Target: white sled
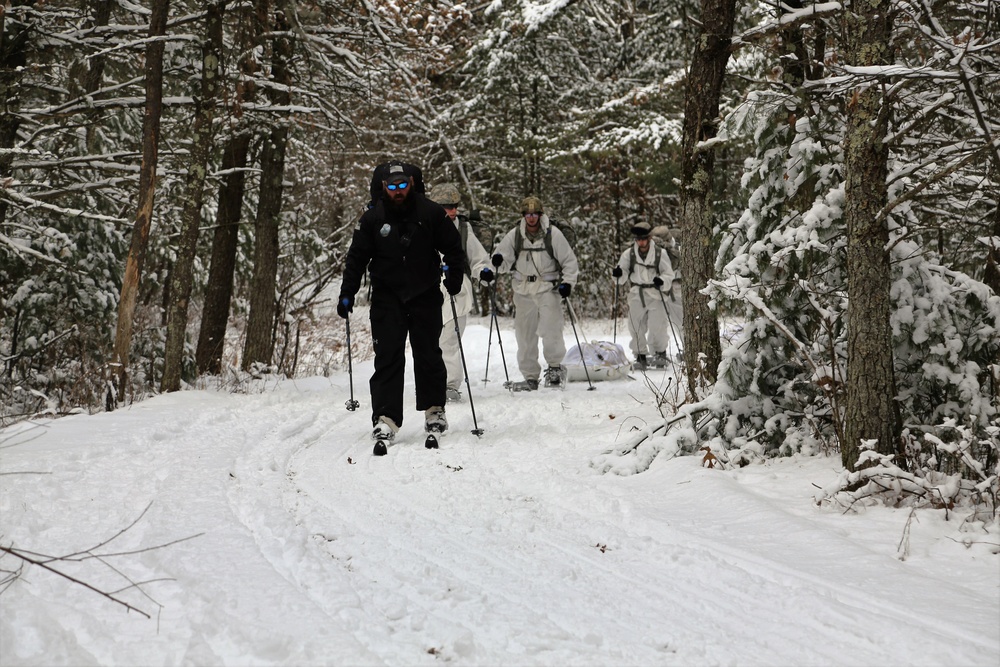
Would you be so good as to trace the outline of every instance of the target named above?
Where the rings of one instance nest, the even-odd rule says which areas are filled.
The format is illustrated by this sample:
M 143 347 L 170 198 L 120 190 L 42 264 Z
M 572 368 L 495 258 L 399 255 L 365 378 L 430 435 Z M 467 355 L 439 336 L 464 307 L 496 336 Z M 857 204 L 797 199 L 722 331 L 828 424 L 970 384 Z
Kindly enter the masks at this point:
M 568 350 L 564 358 L 562 366 L 567 370 L 567 380 L 573 382 L 588 381 L 588 375 L 591 382 L 622 379 L 627 378 L 631 369 L 631 365 L 622 346 L 608 341 L 593 341 L 589 343 L 582 343 L 583 355 L 581 359 L 580 346 L 575 346 Z M 582 361 L 586 362 L 585 369 Z

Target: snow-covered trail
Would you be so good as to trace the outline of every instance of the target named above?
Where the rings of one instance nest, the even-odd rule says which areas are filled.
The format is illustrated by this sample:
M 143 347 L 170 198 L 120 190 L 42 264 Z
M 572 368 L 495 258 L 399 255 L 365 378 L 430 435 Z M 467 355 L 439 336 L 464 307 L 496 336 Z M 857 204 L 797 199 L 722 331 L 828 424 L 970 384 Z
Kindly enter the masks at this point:
M 840 541 L 769 502 L 741 491 L 732 479 L 701 468 L 697 459 L 681 459 L 633 478 L 598 474 L 589 462 L 619 436 L 621 416 L 637 411 L 652 419 L 651 397 L 639 382 L 599 384 L 592 393 L 583 382 L 564 390 L 510 395 L 496 382 L 472 386 L 483 438 L 474 437 L 468 403 L 448 406 L 452 429 L 438 452 L 423 450 L 420 422 L 408 394 L 409 413 L 398 443 L 384 459 L 371 457 L 367 405 L 354 414 L 297 399 L 282 427 L 245 452 L 237 463 L 237 479 L 253 479 L 230 494 L 235 508 L 277 570 L 300 587 L 329 615 L 344 618 L 357 639 L 388 664 L 409 664 L 446 656 L 471 664 L 714 664 L 734 661 L 761 664 L 862 663 L 898 660 L 901 618 L 920 650 L 911 659 L 915 665 L 953 661 L 956 641 L 989 651 L 979 629 L 946 624 L 941 600 L 921 599 L 919 582 L 900 564 L 900 581 L 877 582 L 865 576 L 865 561 L 878 561 L 880 577 L 886 554 L 873 554 L 849 540 Z M 466 337 L 472 378 L 481 377 L 487 330 L 472 326 Z M 291 516 L 305 548 L 289 551 L 287 530 L 273 528 Z M 970 589 L 961 604 L 989 603 L 989 597 Z M 809 506 L 810 480 L 802 480 L 802 510 Z M 746 618 L 769 619 L 767 636 Z M 914 588 L 912 599 L 899 599 L 899 586 Z M 363 364 L 355 377 L 367 378 L 371 368 Z M 721 520 L 705 523 L 706 507 Z
M 123 552 L 197 535 L 192 539 L 138 555 L 128 565 L 134 579 L 173 578 L 144 586 L 163 607 L 155 624 L 78 590 L 66 599 L 66 583 L 36 574 L 1 597 L 0 662 L 7 664 L 345 664 L 430 665 L 442 660 L 464 665 L 825 665 L 993 665 L 1000 656 L 1000 602 L 995 560 L 972 563 L 959 543 L 925 545 L 916 526 L 913 540 L 929 553 L 901 562 L 893 556 L 907 515 L 877 507 L 864 517 L 845 517 L 812 505 L 813 484 L 826 485 L 838 474 L 836 460 L 790 460 L 733 471 L 705 470 L 696 456 L 659 460 L 639 476 L 602 475 L 592 463 L 636 423 L 656 420 L 651 394 L 640 382 L 572 383 L 567 389 L 508 394 L 494 344 L 490 384 L 483 385 L 488 328 L 474 322 L 465 336 L 481 438 L 474 437 L 469 403 L 448 406 L 451 431 L 437 451 L 425 450 L 408 370 L 406 419 L 397 445 L 383 458 L 372 457 L 367 382 L 372 362 L 356 365 L 353 388 L 362 408 L 347 412 L 348 375 L 292 381 L 253 395 L 234 396 L 206 390 L 161 396 L 116 413 L 56 420 L 38 440 L 2 450 L 2 471 L 52 471 L 36 489 L 0 491 L 4 541 L 40 547 L 47 540 L 83 548 L 113 534 L 152 502 L 145 518 L 114 543 Z M 925 567 L 932 550 L 955 549 L 954 568 Z M 884 527 L 884 539 L 871 540 L 871 521 Z M 513 344 L 504 336 L 513 380 Z M 24 627 L 45 628 L 33 638 Z

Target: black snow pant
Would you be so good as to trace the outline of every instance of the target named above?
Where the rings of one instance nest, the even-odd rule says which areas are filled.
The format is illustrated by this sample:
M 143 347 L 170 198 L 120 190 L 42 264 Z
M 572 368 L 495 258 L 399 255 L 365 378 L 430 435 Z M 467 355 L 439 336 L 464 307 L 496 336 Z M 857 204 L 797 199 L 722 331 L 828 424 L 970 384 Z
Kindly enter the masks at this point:
M 390 418 L 400 427 L 403 422 L 403 397 L 406 341 L 409 336 L 414 368 L 414 379 L 417 411 L 423 411 L 431 407 L 445 405 L 447 373 L 439 343 L 442 326 L 443 296 L 440 287 L 436 286 L 405 302 L 389 290 L 377 290 L 373 292 L 370 314 L 375 356 L 375 370 L 370 380 L 373 425 L 381 415 Z

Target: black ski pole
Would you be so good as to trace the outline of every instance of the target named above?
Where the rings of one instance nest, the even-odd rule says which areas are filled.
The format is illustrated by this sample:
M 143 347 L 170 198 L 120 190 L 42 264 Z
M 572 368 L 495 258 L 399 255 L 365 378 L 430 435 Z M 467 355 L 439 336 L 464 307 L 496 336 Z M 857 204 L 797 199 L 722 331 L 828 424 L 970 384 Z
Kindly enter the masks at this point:
M 488 378 L 490 357 L 492 344 L 492 337 L 493 333 L 494 319 L 491 312 L 490 327 L 488 337 L 488 349 L 486 363 L 486 367 L 485 374 L 483 380 L 484 383 L 488 383 L 489 379 Z
M 680 342 L 677 335 L 664 298 L 662 290 L 658 290 L 668 323 L 675 345 L 675 346 L 679 353 L 681 350 Z
M 350 314 L 349 311 L 345 319 L 347 344 L 348 350 L 349 379 L 350 391 L 350 398 L 346 403 L 347 410 L 352 411 L 356 410 L 360 405 L 358 401 L 354 399 L 353 384 L 352 354 L 350 328 Z M 350 301 L 345 298 L 342 302 L 345 308 L 350 305 Z
M 497 313 L 497 308 L 495 296 L 495 292 L 496 282 L 494 281 L 490 289 L 491 307 L 492 322 L 496 324 L 497 337 L 505 375 L 505 382 L 504 387 L 510 389 L 511 387 L 510 381 L 503 348 L 501 335 Z
M 478 427 L 469 377 L 462 342 L 454 294 L 449 294 L 450 301 L 454 322 L 454 330 L 458 342 L 469 399 L 470 406 L 474 423 L 474 429 L 472 433 L 480 437 L 484 431 Z M 444 270 L 447 271 L 447 266 Z
M 589 386 L 588 391 L 596 390 L 596 388 L 591 381 L 585 358 L 585 352 L 581 346 L 575 323 L 576 319 L 574 311 L 568 297 L 563 297 L 563 300 L 566 304 L 570 314 L 571 323 L 572 327 L 579 351 L 580 351 L 581 361 L 583 365 Z
M 666 318 L 674 340 L 677 351 L 680 352 L 680 345 L 670 317 L 662 290 L 657 288 L 665 313 Z M 674 368 L 675 377 L 677 374 L 677 370 L 676 365 L 671 358 L 671 364 Z
M 613 344 L 616 344 L 617 325 L 618 313 L 618 286 L 617 278 L 613 278 L 614 284 L 614 289 L 613 326 Z

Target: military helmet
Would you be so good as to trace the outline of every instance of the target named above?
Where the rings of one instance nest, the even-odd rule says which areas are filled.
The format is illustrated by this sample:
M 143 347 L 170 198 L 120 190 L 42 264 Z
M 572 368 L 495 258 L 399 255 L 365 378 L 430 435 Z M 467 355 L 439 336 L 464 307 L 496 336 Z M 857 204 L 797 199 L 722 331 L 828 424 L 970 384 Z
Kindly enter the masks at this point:
M 453 205 L 457 206 L 462 202 L 458 188 L 453 183 L 439 183 L 433 187 L 429 197 L 431 200 L 441 205 Z
M 538 213 L 540 214 L 544 212 L 542 203 L 540 199 L 534 196 L 529 196 L 524 199 L 521 204 L 521 214 L 524 215 L 528 213 Z

